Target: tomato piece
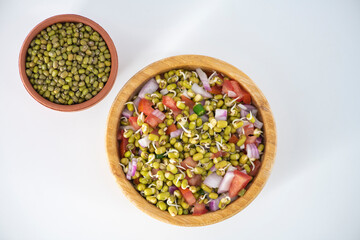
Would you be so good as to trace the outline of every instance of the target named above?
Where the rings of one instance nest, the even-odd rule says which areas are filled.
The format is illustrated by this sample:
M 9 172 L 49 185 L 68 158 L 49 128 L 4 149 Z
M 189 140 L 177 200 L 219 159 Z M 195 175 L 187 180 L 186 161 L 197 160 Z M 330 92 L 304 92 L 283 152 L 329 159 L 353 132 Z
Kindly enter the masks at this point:
M 137 121 L 138 117 L 129 117 L 129 121 L 132 127 L 136 130 L 140 129 L 140 127 L 137 123 Z
M 121 130 L 119 129 L 117 133 L 117 140 L 119 140 L 119 141 L 123 139 L 123 130 Z
M 171 124 L 170 127 L 169 125 L 166 131 L 166 134 L 169 135 L 170 135 L 170 133 L 177 130 L 177 128 L 175 124 Z
M 158 132 L 158 128 L 154 128 L 154 130 L 150 133 L 160 136 L 160 134 Z
M 120 133 L 121 137 L 122 135 L 120 142 L 119 149 L 120 153 L 120 157 L 123 158 L 125 153 L 127 150 L 126 148 L 128 144 L 128 139 L 124 137 L 123 138 L 124 130 L 121 130 Z
M 222 94 L 222 86 L 218 86 L 216 85 L 210 88 L 212 89 L 208 92 L 210 93 L 215 94 Z
M 256 176 L 260 168 L 261 164 L 262 163 L 258 160 L 256 160 L 253 162 L 255 166 L 254 169 L 255 170 L 250 171 L 249 175 L 254 177 L 255 176 Z
M 213 159 L 218 157 L 222 157 L 226 155 L 226 152 L 222 151 L 217 151 L 219 152 L 213 153 L 211 155 L 212 160 Z
M 239 140 L 234 133 L 229 140 L 230 143 L 237 143 Z
M 257 144 L 256 143 L 256 141 L 257 137 L 255 136 L 247 136 L 245 143 L 245 145 L 253 143 Z
M 143 112 L 145 115 L 149 115 L 155 110 L 152 108 L 152 104 L 153 105 L 151 101 L 143 98 L 143 99 L 140 100 L 138 108 L 139 112 Z
M 195 103 L 190 99 L 183 95 L 181 97 L 182 102 L 183 100 L 185 104 L 185 105 L 189 107 L 190 109 L 194 107 Z
M 206 209 L 206 205 L 203 203 L 196 203 L 194 207 L 194 210 L 193 215 L 198 216 L 206 213 L 209 211 Z
M 222 93 L 227 94 L 228 94 L 229 91 L 233 91 L 234 92 L 233 86 L 230 80 L 225 79 L 222 87 Z
M 179 189 L 186 202 L 190 205 L 192 205 L 196 203 L 196 199 L 192 192 L 187 188 L 188 189 L 183 189 L 180 187 Z
M 160 120 L 162 119 L 160 119 L 152 114 L 151 114 L 146 117 L 144 122 L 148 123 L 152 128 L 158 127 L 156 126 L 163 121 Z
M 239 193 L 239 191 L 245 187 L 251 181 L 252 177 L 244 173 L 237 170 L 234 170 L 234 176 L 232 181 L 230 185 L 229 193 L 229 197 L 233 198 L 234 197 Z
M 173 110 L 173 111 L 178 110 L 179 110 L 176 105 L 176 103 L 174 99 L 168 96 L 163 96 L 162 99 L 162 103 L 167 107 Z
M 202 178 L 201 175 L 197 174 L 194 174 L 194 176 L 192 178 L 186 177 L 188 181 L 188 184 L 191 186 L 200 186 L 202 182 Z
M 246 136 L 253 135 L 254 131 L 254 126 L 253 124 L 249 124 L 245 126 L 243 126 L 243 129 Z
M 229 81 L 231 82 L 233 89 L 236 95 L 236 99 L 237 97 L 241 97 L 236 101 L 240 102 L 242 101 L 246 104 L 250 104 L 251 102 L 251 98 L 250 94 L 241 88 L 240 85 L 237 81 L 233 80 Z
M 193 167 L 193 168 L 197 166 L 197 162 L 196 162 L 191 158 L 193 157 L 188 157 L 181 162 L 181 166 L 185 168 L 186 169 L 190 168 L 187 166 Z

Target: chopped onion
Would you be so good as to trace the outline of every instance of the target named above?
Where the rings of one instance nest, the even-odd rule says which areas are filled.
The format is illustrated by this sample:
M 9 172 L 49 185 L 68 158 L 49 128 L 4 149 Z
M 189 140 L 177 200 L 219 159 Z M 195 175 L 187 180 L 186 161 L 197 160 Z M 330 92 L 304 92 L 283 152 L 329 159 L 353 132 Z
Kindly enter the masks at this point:
M 205 178 L 204 183 L 206 185 L 212 188 L 218 188 L 223 178 L 223 177 L 220 176 L 216 173 L 214 172 L 212 173 L 208 176 Z
M 236 170 L 237 170 L 237 168 L 231 165 L 231 166 L 228 167 L 227 172 L 232 172 Z
M 166 116 L 164 116 L 166 115 L 159 110 L 157 109 L 155 110 L 151 113 L 151 114 L 158 118 L 162 121 L 164 120 Z
M 211 89 L 209 82 L 209 80 L 205 72 L 203 71 L 201 70 L 203 69 L 197 68 L 196 71 L 199 77 L 203 84 L 204 89 L 208 91 L 212 90 Z
M 249 112 L 242 109 L 241 108 L 240 115 L 241 113 L 241 118 L 247 117 L 246 116 Z
M 173 138 L 179 137 L 183 131 L 183 129 L 178 129 L 170 133 L 170 139 Z
M 263 127 L 263 123 L 261 122 L 256 118 L 255 117 L 253 114 L 254 120 L 255 118 L 254 126 L 259 129 L 261 129 Z
M 137 167 L 137 159 L 135 158 L 133 158 L 129 164 L 128 169 L 128 171 L 126 177 L 129 180 L 131 180 L 131 176 L 132 178 L 135 174 Z
M 139 103 L 141 100 L 141 98 L 140 97 L 136 97 L 136 98 L 133 102 L 136 107 L 137 109 L 139 105 Z
M 212 172 L 216 171 L 216 168 L 214 164 L 210 169 L 211 173 Z
M 228 191 L 230 187 L 232 180 L 234 176 L 234 172 L 230 171 L 227 171 L 225 175 L 222 180 L 218 189 L 218 193 L 223 193 Z
M 225 109 L 216 109 L 215 114 L 215 118 L 217 121 L 222 120 L 226 121 L 227 119 L 227 110 Z
M 166 89 L 168 88 L 165 88 L 163 89 L 159 92 L 163 95 L 165 95 L 170 92 Z
M 210 200 L 208 204 L 209 204 L 209 207 L 210 211 L 217 211 L 219 209 L 219 205 L 220 201 L 222 198 L 223 197 L 217 197 L 219 198 Z
M 121 126 L 118 128 L 125 130 L 131 129 L 132 130 L 136 130 L 132 127 L 134 126 L 129 125 L 127 126 Z
M 148 147 L 151 141 L 148 139 L 148 135 L 145 136 L 137 141 L 139 142 L 139 143 L 141 147 L 146 148 L 144 147 Z
M 129 111 L 126 106 L 122 113 L 122 117 L 123 116 L 127 118 L 131 117 L 133 113 L 134 112 Z
M 209 119 L 207 115 L 205 114 L 199 117 L 201 118 L 203 123 L 208 122 Z
M 205 98 L 211 98 L 213 97 L 212 94 L 211 94 L 198 85 L 197 83 L 193 83 L 193 84 L 191 89 L 196 93 L 201 95 Z
M 256 117 L 258 111 L 256 107 L 252 105 L 247 104 L 243 106 L 247 107 L 246 108 L 247 112 L 251 111 L 249 112 L 253 113 L 251 114 Z
M 253 143 L 249 144 L 246 145 L 247 156 L 251 159 L 259 159 L 259 152 L 255 144 Z
M 237 97 L 236 93 L 232 91 L 228 91 L 228 93 L 227 93 L 229 97 Z
M 186 90 L 185 89 L 182 93 L 182 95 L 183 95 L 188 98 L 191 99 L 191 98 L 188 94 Z
M 158 88 L 159 87 L 157 82 L 156 82 L 154 78 L 153 78 L 149 80 L 142 88 L 138 95 L 140 98 L 144 98 L 145 96 L 145 94 L 151 94 L 155 92 Z
M 174 191 L 179 189 L 174 185 L 171 185 L 169 188 L 169 192 L 170 194 L 174 194 Z
M 258 137 L 257 139 L 256 137 L 255 143 L 259 144 L 258 145 L 262 143 L 262 137 Z

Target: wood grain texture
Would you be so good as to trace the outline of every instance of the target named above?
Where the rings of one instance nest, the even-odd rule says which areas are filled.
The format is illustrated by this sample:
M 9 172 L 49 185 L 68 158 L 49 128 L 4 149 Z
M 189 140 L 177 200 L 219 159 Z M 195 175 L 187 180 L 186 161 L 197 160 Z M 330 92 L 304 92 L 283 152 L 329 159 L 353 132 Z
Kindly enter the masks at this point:
M 236 214 L 249 205 L 260 192 L 264 186 L 270 174 L 275 159 L 276 147 L 276 129 L 274 119 L 268 103 L 265 97 L 252 80 L 240 70 L 229 64 L 220 60 L 206 56 L 196 55 L 181 55 L 163 59 L 151 64 L 138 72 L 128 81 L 118 94 L 110 110 L 108 117 L 106 140 L 106 145 L 109 163 L 112 172 L 126 197 L 141 210 L 151 216 L 166 223 L 183 226 L 202 226 L 216 223 L 224 220 Z M 264 122 L 264 133 L 265 149 L 262 158 L 262 165 L 258 174 L 244 196 L 238 199 L 229 205 L 223 210 L 209 213 L 199 216 L 194 216 L 190 215 L 171 217 L 169 213 L 158 209 L 157 207 L 149 203 L 141 196 L 127 179 L 119 163 L 116 135 L 120 120 L 120 115 L 123 110 L 125 102 L 136 93 L 137 93 L 146 81 L 158 74 L 174 69 L 182 68 L 187 69 L 194 69 L 198 67 L 210 71 L 214 70 L 223 73 L 227 76 L 238 81 L 252 96 L 253 103 L 259 110 L 260 119 Z

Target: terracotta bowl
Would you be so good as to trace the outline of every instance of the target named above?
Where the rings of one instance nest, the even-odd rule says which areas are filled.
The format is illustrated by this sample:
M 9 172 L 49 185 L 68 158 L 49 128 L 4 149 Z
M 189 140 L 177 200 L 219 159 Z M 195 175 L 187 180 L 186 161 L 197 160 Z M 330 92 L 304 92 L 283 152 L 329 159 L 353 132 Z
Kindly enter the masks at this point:
M 240 70 L 229 64 L 220 60 L 209 57 L 196 55 L 182 55 L 167 58 L 153 63 L 141 70 L 132 77 L 119 92 L 110 110 L 108 118 L 106 140 L 106 145 L 108 158 L 112 172 L 125 195 L 133 203 L 141 210 L 151 216 L 166 223 L 183 226 L 202 226 L 216 223 L 224 220 L 236 214 L 249 205 L 260 192 L 264 186 L 269 176 L 274 163 L 276 148 L 276 131 L 274 119 L 268 103 L 265 97 L 252 80 Z M 264 124 L 264 139 L 265 149 L 262 158 L 262 165 L 257 175 L 244 196 L 238 199 L 229 205 L 223 210 L 213 211 L 200 216 L 182 215 L 173 217 L 166 211 L 162 211 L 155 206 L 151 204 L 138 193 L 131 183 L 127 180 L 123 171 L 119 163 L 118 144 L 116 135 L 119 126 L 121 113 L 127 100 L 139 91 L 146 81 L 158 74 L 166 72 L 173 69 L 183 68 L 184 69 L 194 69 L 198 67 L 210 71 L 214 70 L 223 73 L 227 76 L 238 81 L 251 95 L 253 103 L 259 110 L 259 115 Z
M 114 44 L 112 40 L 108 34 L 100 25 L 93 21 L 85 17 L 79 15 L 71 14 L 65 14 L 63 15 L 57 15 L 44 20 L 33 28 L 27 36 L 21 47 L 19 58 L 19 70 L 22 81 L 26 89 L 31 96 L 37 101 L 41 104 L 47 107 L 55 110 L 67 112 L 74 111 L 82 110 L 90 107 L 94 105 L 100 101 L 108 94 L 112 87 L 116 78 L 118 67 L 118 59 L 116 49 Z M 38 33 L 49 26 L 61 22 L 80 22 L 90 26 L 99 33 L 106 43 L 110 52 L 111 56 L 111 69 L 110 74 L 108 80 L 101 91 L 95 96 L 89 100 L 79 104 L 69 105 L 63 105 L 54 103 L 46 99 L 39 94 L 32 86 L 26 74 L 25 64 L 26 60 L 27 50 L 31 42 Z

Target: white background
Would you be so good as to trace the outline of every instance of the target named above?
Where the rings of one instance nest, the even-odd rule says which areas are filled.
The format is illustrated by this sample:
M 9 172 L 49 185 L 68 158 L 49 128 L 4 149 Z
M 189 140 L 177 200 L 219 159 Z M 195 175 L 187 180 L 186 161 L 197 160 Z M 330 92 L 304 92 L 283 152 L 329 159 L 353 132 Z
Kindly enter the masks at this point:
M 0 0 L 0 110 L 0 239 L 161 239 L 302 239 L 360 239 L 360 182 L 359 131 L 360 7 L 360 1 L 168 1 L 89 1 L 85 0 L 29 1 L 10 1 Z M 107 115 L 114 98 L 127 80 L 143 67 L 162 58 L 179 54 L 203 54 L 221 59 L 236 66 L 250 76 L 267 97 L 273 111 L 277 126 L 278 146 L 276 161 L 271 175 L 261 194 L 244 210 L 232 218 L 214 225 L 198 228 L 183 228 L 162 223 L 141 212 L 123 195 L 110 172 L 105 151 L 105 134 Z M 65 13 L 81 14 L 98 22 L 112 37 L 119 55 L 119 69 L 117 79 L 111 92 L 105 99 L 90 109 L 81 112 L 65 113 L 50 110 L 37 103 L 26 91 L 19 77 L 17 64 L 20 47 L 28 32 L 38 23 L 48 17 Z

